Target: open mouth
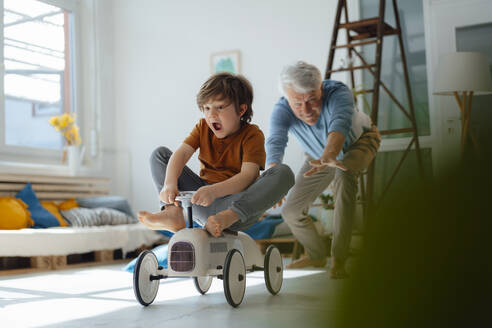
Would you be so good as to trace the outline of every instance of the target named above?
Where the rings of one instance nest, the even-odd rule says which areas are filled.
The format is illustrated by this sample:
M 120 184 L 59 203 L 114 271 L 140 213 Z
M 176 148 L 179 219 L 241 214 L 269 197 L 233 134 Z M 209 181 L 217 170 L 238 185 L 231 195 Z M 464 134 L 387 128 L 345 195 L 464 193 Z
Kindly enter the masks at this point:
M 217 123 L 212 123 L 212 125 L 215 131 L 220 131 L 222 129 L 222 125 L 221 124 L 216 122 Z

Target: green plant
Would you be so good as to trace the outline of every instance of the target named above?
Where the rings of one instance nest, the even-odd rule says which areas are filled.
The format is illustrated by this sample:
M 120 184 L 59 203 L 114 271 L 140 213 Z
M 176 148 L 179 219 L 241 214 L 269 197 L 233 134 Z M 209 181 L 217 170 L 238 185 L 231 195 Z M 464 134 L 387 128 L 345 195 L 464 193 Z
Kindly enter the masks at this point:
M 320 194 L 319 197 L 323 206 L 324 209 L 333 209 L 334 205 L 334 199 L 332 195 L 328 194 Z

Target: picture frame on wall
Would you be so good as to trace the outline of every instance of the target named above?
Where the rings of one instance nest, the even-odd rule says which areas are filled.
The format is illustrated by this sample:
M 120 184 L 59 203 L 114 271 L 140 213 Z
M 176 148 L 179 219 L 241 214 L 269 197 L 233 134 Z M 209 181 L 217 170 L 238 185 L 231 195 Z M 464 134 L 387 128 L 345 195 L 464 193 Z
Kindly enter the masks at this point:
M 240 50 L 230 50 L 228 51 L 224 51 L 212 53 L 210 57 L 210 66 L 211 74 L 222 72 L 228 72 L 234 74 L 240 74 L 241 69 L 240 64 Z

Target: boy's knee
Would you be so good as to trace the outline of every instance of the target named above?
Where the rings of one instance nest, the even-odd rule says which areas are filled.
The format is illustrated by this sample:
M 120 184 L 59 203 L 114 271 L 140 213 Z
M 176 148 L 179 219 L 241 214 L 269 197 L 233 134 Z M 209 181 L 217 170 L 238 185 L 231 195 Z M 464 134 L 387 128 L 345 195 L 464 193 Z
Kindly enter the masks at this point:
M 278 164 L 268 170 L 270 170 L 279 177 L 279 181 L 283 184 L 282 185 L 286 186 L 288 191 L 294 184 L 295 182 L 295 176 L 294 174 L 288 165 L 284 164 Z
M 290 187 L 291 187 L 294 185 L 295 181 L 295 176 L 293 172 L 289 166 L 285 164 L 280 164 L 278 165 L 281 172 L 281 176 L 286 179 L 286 180 Z
M 161 147 L 157 147 L 152 153 L 150 157 L 150 161 L 152 162 L 156 160 L 159 161 L 163 161 L 167 163 L 172 154 L 172 151 L 168 148 L 164 146 L 159 146 Z

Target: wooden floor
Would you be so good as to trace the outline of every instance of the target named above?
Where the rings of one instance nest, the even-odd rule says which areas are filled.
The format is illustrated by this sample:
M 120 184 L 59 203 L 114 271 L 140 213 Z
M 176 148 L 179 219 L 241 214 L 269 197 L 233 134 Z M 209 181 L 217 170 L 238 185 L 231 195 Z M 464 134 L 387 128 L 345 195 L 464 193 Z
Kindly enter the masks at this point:
M 2 327 L 161 327 L 202 327 L 206 321 L 206 327 L 317 327 L 329 324 L 326 317 L 319 317 L 330 311 L 335 311 L 337 300 L 343 289 L 345 281 L 330 280 L 326 268 L 322 270 L 285 270 L 283 288 L 277 296 L 270 295 L 266 289 L 262 272 L 255 272 L 247 275 L 247 288 L 243 302 L 236 310 L 228 305 L 223 292 L 222 281 L 215 280 L 209 292 L 203 296 L 198 294 L 191 279 L 169 279 L 161 281 L 160 288 L 154 303 L 147 307 L 143 307 L 136 301 L 132 287 L 132 274 L 121 270 L 124 264 L 100 266 L 0 277 L 0 315 Z

